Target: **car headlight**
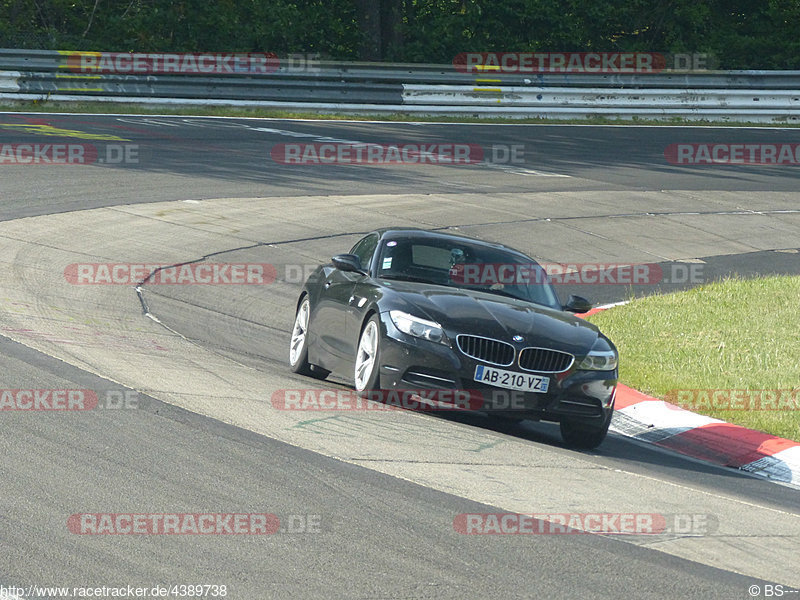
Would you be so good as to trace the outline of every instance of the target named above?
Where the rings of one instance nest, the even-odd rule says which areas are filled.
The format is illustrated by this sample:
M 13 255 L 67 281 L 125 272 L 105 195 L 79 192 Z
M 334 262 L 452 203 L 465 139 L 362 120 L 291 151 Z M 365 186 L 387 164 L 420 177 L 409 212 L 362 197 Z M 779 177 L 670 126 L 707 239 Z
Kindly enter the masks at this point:
M 618 353 L 608 346 L 609 345 L 602 339 L 597 342 L 589 353 L 579 364 L 577 368 L 580 370 L 585 370 L 608 371 L 616 369 L 618 365 Z
M 406 334 L 435 342 L 443 343 L 447 343 L 447 338 L 442 328 L 438 323 L 420 318 L 398 310 L 394 310 L 389 312 L 392 321 L 398 330 Z

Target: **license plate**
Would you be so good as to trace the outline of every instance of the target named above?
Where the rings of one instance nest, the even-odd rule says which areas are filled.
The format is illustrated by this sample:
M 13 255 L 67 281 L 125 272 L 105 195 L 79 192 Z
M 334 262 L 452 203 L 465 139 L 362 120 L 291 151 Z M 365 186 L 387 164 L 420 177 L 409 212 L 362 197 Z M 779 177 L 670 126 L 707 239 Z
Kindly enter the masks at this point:
M 503 388 L 536 393 L 547 393 L 549 386 L 550 378 L 498 369 L 482 365 L 478 365 L 475 372 L 474 379 L 476 381 Z

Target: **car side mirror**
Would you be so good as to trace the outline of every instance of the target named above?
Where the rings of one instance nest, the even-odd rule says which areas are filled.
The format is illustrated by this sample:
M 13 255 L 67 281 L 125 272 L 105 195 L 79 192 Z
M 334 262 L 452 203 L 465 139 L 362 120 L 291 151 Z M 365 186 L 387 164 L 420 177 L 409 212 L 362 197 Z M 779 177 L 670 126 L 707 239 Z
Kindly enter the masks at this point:
M 358 256 L 353 254 L 341 254 L 339 255 L 333 256 L 331 260 L 335 268 L 344 272 L 353 272 L 362 274 L 366 274 L 365 270 L 362 268 L 360 260 Z
M 589 312 L 592 308 L 592 303 L 588 300 L 580 296 L 574 295 L 570 295 L 567 302 L 563 307 L 565 311 L 571 312 L 579 314 Z

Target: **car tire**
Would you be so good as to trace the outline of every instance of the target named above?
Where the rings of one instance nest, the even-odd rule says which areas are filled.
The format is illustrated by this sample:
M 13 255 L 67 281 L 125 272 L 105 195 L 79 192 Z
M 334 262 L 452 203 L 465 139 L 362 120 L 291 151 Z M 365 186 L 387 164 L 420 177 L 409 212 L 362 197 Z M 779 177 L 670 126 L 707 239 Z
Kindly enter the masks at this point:
M 325 379 L 331 372 L 311 364 L 308 361 L 308 337 L 310 314 L 310 302 L 307 296 L 304 296 L 298 308 L 294 322 L 290 344 L 289 364 L 292 371 L 299 374 L 313 377 L 317 379 Z
M 354 362 L 354 385 L 357 392 L 365 392 L 379 389 L 380 369 L 379 359 L 380 355 L 380 338 L 381 324 L 377 315 L 372 315 L 365 323 L 360 334 Z
M 585 450 L 591 450 L 600 446 L 605 439 L 608 431 L 613 413 L 612 409 L 603 420 L 601 424 L 593 426 L 588 424 L 584 421 L 575 421 L 568 419 L 561 420 L 560 425 L 561 436 L 564 442 L 569 446 L 573 448 Z

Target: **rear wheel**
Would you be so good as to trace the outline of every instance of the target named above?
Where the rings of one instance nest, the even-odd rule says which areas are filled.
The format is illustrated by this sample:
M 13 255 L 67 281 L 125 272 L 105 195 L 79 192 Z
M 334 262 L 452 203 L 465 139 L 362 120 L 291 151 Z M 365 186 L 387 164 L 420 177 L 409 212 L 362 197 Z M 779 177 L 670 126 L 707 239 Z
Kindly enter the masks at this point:
M 575 421 L 568 419 L 563 419 L 560 423 L 560 429 L 562 438 L 565 443 L 573 448 L 589 450 L 594 449 L 601 445 L 607 435 L 613 413 L 612 409 L 602 421 L 596 425 L 592 425 L 588 424 L 584 421 Z
M 313 365 L 308 362 L 308 349 L 309 335 L 308 335 L 310 316 L 310 303 L 307 296 L 303 298 L 297 311 L 292 333 L 290 345 L 289 361 L 291 370 L 296 373 L 313 377 L 319 379 L 324 379 L 330 372 Z
M 374 315 L 365 323 L 360 336 L 355 359 L 354 380 L 356 391 L 369 391 L 378 389 L 379 381 L 380 324 L 378 316 Z

